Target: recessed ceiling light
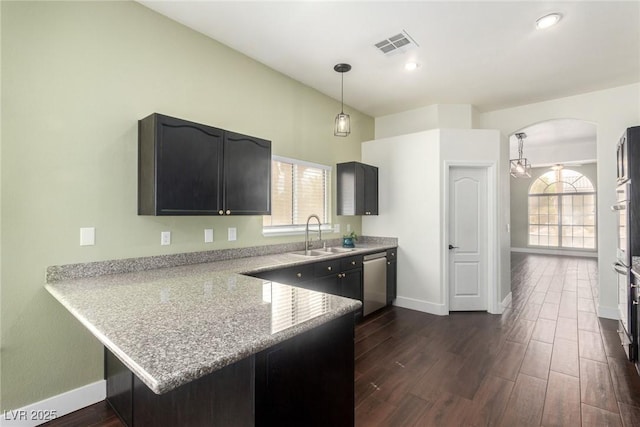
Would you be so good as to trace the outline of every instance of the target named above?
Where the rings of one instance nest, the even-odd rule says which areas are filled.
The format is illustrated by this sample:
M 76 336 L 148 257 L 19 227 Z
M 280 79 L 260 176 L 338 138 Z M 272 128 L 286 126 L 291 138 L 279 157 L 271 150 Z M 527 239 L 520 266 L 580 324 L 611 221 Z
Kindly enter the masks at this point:
M 405 64 L 405 70 L 410 71 L 412 71 L 418 68 L 419 66 L 419 64 L 415 62 L 409 62 Z
M 562 17 L 563 16 L 559 13 L 553 13 L 546 15 L 536 20 L 536 27 L 539 29 L 545 29 L 550 27 L 558 23 Z

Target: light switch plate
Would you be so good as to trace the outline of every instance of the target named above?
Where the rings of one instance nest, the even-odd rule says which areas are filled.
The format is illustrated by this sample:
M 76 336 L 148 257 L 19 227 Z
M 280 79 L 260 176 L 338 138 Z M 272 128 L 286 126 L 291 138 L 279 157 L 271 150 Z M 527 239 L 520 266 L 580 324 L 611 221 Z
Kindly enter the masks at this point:
M 336 233 L 340 233 L 340 229 L 341 227 L 339 223 L 335 224 L 334 223 L 334 227 L 333 232 Z
M 95 245 L 95 227 L 82 227 L 84 228 L 80 228 L 80 246 L 84 246 Z
M 351 231 L 351 224 L 347 224 L 346 227 L 347 234 L 348 233 L 352 232 Z
M 170 245 L 171 243 L 171 232 L 169 231 L 164 231 L 162 232 L 161 233 L 161 245 Z
M 234 227 L 229 227 L 228 230 L 228 241 L 236 241 L 237 235 L 237 229 Z
M 212 243 L 214 240 L 214 236 L 213 229 L 205 229 L 204 232 L 204 242 L 207 243 Z

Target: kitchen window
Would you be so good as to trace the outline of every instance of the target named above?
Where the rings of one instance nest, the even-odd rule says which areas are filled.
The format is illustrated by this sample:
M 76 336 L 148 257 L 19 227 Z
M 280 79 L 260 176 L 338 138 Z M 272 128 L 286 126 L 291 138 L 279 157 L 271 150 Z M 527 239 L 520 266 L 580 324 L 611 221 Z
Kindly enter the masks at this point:
M 576 171 L 567 169 L 558 169 L 547 172 L 536 179 L 530 187 L 528 201 L 528 242 L 529 246 L 556 248 L 586 249 L 591 250 L 596 249 L 596 192 L 591 182 L 588 178 Z
M 304 231 L 306 222 L 309 215 L 314 214 L 318 215 L 323 225 L 322 230 L 330 230 L 330 187 L 331 167 L 324 165 L 284 157 L 272 156 L 271 215 L 263 216 L 263 235 L 299 234 Z M 318 226 L 313 221 L 314 229 Z

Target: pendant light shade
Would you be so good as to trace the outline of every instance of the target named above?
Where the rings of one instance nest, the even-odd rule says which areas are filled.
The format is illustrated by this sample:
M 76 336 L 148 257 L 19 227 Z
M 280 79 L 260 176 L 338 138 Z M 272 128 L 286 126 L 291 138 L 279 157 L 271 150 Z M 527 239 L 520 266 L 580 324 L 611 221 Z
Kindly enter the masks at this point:
M 334 135 L 344 137 L 348 136 L 350 133 L 350 116 L 342 112 L 337 115 L 335 120 Z
M 342 63 L 334 66 L 334 70 L 339 73 L 341 73 L 341 112 L 336 116 L 334 130 L 334 136 L 347 137 L 350 133 L 350 116 L 344 113 L 344 96 L 343 92 L 344 86 L 344 73 L 351 70 L 351 65 Z
M 523 140 L 527 135 L 524 133 L 516 133 L 515 135 L 518 140 L 518 159 L 510 159 L 510 175 L 516 178 L 527 178 L 531 176 L 531 165 L 526 158 L 523 157 Z

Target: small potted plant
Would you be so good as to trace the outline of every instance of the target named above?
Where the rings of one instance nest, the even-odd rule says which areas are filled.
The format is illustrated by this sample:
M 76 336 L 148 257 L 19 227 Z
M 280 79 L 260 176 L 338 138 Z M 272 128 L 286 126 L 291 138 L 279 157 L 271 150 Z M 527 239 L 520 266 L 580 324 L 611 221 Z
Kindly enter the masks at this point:
M 354 230 L 349 233 L 343 235 L 343 242 L 342 246 L 346 248 L 352 248 L 356 247 L 354 242 L 358 240 L 358 237 Z

